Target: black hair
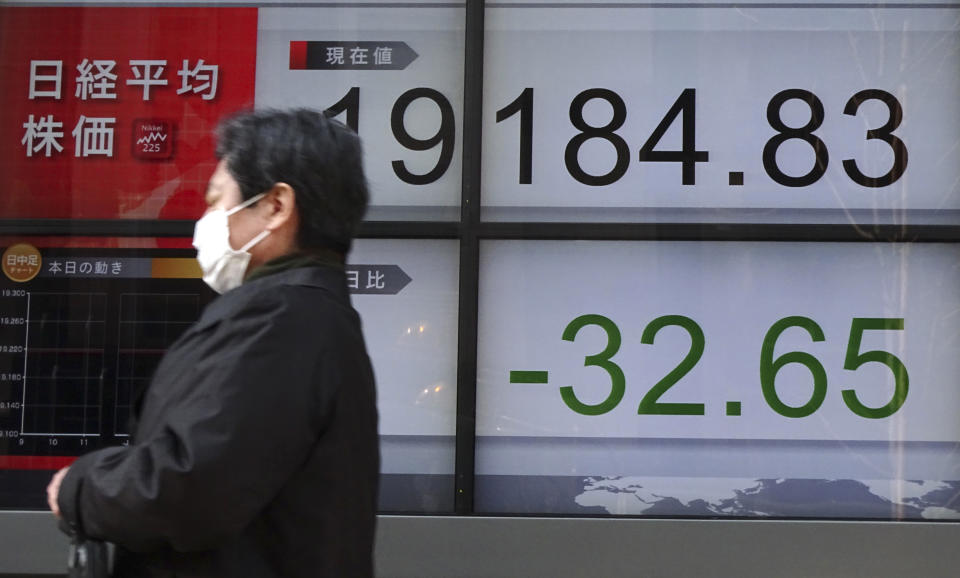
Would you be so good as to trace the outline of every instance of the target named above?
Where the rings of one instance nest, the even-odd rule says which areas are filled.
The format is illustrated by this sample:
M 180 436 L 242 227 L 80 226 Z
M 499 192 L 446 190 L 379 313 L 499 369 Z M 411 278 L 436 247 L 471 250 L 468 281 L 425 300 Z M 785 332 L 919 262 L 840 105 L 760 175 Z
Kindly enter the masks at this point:
M 226 169 L 237 182 L 244 200 L 267 191 L 280 181 L 293 187 L 300 222 L 296 240 L 301 249 L 327 248 L 346 253 L 367 207 L 369 195 L 362 162 L 362 146 L 359 138 L 351 129 L 317 111 L 308 109 L 276 110 L 271 109 L 241 112 L 222 121 L 217 130 L 216 158 L 226 161 Z

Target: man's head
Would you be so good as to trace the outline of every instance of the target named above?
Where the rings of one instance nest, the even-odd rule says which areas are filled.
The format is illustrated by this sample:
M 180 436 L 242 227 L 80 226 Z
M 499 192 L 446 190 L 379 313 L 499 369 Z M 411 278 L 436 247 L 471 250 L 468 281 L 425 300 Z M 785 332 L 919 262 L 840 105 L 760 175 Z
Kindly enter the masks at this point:
M 362 164 L 362 150 L 359 138 L 350 129 L 316 111 L 296 109 L 287 111 L 263 110 L 240 113 L 222 122 L 217 131 L 218 140 L 216 154 L 220 162 L 208 186 L 207 199 L 209 207 L 228 209 L 256 196 L 264 194 L 257 202 L 230 217 L 230 241 L 235 250 L 266 229 L 271 233 L 252 249 L 251 269 L 265 261 L 292 252 L 331 249 L 345 255 L 365 211 L 369 197 Z

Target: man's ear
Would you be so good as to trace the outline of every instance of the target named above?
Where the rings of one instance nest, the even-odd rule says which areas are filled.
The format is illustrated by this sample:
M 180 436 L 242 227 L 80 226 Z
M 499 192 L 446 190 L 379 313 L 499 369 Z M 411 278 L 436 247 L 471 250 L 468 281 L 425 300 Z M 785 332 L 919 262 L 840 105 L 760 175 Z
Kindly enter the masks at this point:
M 267 225 L 267 229 L 273 231 L 281 228 L 285 225 L 294 223 L 296 212 L 296 197 L 294 189 L 286 183 L 281 182 L 274 184 L 266 196 L 263 201 L 268 204 Z

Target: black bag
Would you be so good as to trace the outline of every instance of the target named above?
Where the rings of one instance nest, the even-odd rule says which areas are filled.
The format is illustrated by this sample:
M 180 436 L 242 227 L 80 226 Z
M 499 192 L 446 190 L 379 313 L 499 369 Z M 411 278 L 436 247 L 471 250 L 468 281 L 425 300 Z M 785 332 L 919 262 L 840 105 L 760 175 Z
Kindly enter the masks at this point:
M 79 532 L 75 532 L 71 541 L 67 566 L 67 578 L 110 578 L 110 573 L 109 563 L 110 557 L 107 543 L 86 538 Z
M 68 523 L 61 519 L 61 526 L 71 537 L 71 541 L 67 563 L 67 578 L 110 578 L 113 570 L 110 566 L 111 558 L 110 548 L 106 542 L 88 538 L 81 530 L 78 523 Z M 80 513 L 79 500 L 80 492 L 77 492 L 77 512 Z

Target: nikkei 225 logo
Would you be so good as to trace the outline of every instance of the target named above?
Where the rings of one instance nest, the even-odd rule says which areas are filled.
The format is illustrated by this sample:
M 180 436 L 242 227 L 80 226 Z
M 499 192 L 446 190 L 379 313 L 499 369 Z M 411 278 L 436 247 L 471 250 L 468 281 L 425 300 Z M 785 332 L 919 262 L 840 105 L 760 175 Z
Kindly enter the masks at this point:
M 133 125 L 133 156 L 138 159 L 151 161 L 156 160 L 168 160 L 173 157 L 174 147 L 174 135 L 175 127 L 172 121 L 156 119 L 136 119 Z

